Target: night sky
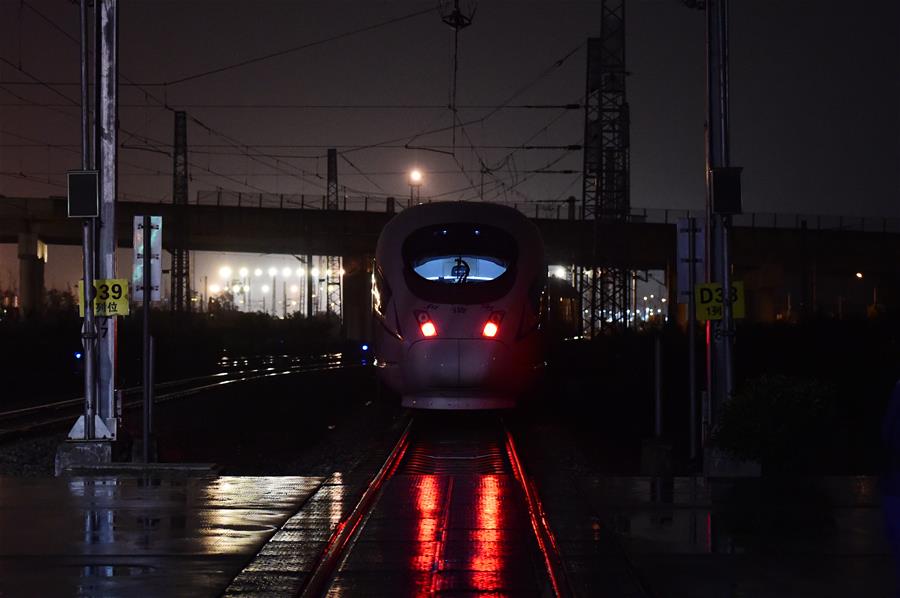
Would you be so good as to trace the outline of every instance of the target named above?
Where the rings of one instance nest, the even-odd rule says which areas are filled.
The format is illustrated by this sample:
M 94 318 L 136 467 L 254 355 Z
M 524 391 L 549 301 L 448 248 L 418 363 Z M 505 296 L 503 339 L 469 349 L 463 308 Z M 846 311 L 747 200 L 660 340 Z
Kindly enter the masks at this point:
M 340 182 L 352 194 L 409 196 L 406 173 L 414 165 L 426 171 L 421 197 L 469 200 L 478 196 L 481 160 L 493 170 L 485 176 L 485 198 L 523 203 L 581 195 L 581 151 L 521 149 L 521 145 L 560 146 L 582 143 L 583 111 L 548 107 L 580 102 L 585 91 L 585 38 L 599 33 L 600 1 L 481 1 L 471 27 L 460 33 L 459 114 L 462 122 L 475 121 L 457 134 L 457 155 L 404 148 L 405 143 L 448 152 L 451 132 L 416 135 L 452 124 L 448 101 L 453 36 L 431 1 L 131 1 L 120 2 L 121 129 L 120 198 L 171 201 L 172 113 L 159 105 L 188 110 L 191 199 L 200 190 L 322 194 L 327 146 L 339 147 Z M 827 1 L 732 0 L 732 162 L 743 167 L 745 211 L 900 216 L 900 4 L 894 0 Z M 632 117 L 632 206 L 700 209 L 703 204 L 704 42 L 705 16 L 675 0 L 633 0 L 627 4 L 628 93 Z M 10 196 L 63 195 L 65 170 L 79 166 L 79 111 L 60 94 L 78 99 L 78 69 L 78 46 L 59 29 L 78 39 L 78 4 L 62 0 L 1 0 L 0 11 L 0 193 Z M 249 65 L 179 83 L 179 79 L 274 52 L 333 37 L 391 20 L 395 22 Z M 33 80 L 9 63 L 52 86 L 15 84 Z M 570 172 L 535 173 L 539 169 Z

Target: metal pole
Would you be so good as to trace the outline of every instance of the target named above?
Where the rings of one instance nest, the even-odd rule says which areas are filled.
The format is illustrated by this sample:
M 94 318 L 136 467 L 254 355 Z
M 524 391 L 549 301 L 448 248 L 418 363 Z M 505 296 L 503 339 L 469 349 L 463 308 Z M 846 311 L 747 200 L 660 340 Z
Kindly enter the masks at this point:
M 698 452 L 697 417 L 697 387 L 696 364 L 696 303 L 695 292 L 696 282 L 696 224 L 695 219 L 691 217 L 688 221 L 689 227 L 688 235 L 689 251 L 689 274 L 688 323 L 688 337 L 689 351 L 688 356 L 689 378 L 689 412 L 690 456 L 691 460 L 696 460 Z
M 722 283 L 723 293 L 723 319 L 715 324 L 708 322 L 707 331 L 707 386 L 709 393 L 709 412 L 711 426 L 716 427 L 722 404 L 732 396 L 734 383 L 732 347 L 733 324 L 730 297 L 731 281 L 728 245 L 728 235 L 729 217 L 713 213 L 711 185 L 713 168 L 729 166 L 728 59 L 728 0 L 706 0 L 707 22 L 707 112 L 707 166 L 706 170 L 707 192 L 707 216 L 709 225 L 707 231 L 708 273 L 709 280 Z
M 143 231 L 143 270 L 142 275 L 143 297 L 143 356 L 142 360 L 143 372 L 143 424 L 142 429 L 143 447 L 143 463 L 149 463 L 150 422 L 151 380 L 151 362 L 150 309 L 152 301 L 151 250 L 151 217 L 144 214 L 142 223 Z
M 312 256 L 308 254 L 306 256 L 306 271 L 307 275 L 306 284 L 306 318 L 312 318 L 313 314 L 313 286 L 312 261 Z
M 85 312 L 82 335 L 82 342 L 85 360 L 84 381 L 85 398 L 84 413 L 84 439 L 89 440 L 94 438 L 94 408 L 96 400 L 96 341 L 97 335 L 93 309 L 94 291 L 93 283 L 94 279 L 94 218 L 85 218 L 83 222 L 83 284 Z M 87 0 L 80 1 L 81 51 L 81 103 L 82 169 L 87 170 L 91 168 L 88 81 L 89 46 L 88 41 L 88 15 Z
M 148 405 L 149 437 L 152 438 L 154 431 L 154 414 L 155 392 L 155 386 L 156 346 L 155 337 L 151 335 L 150 337 L 149 376 L 150 380 L 149 389 L 149 393 L 150 397 Z
M 654 395 L 655 403 L 655 412 L 654 431 L 656 439 L 661 439 L 663 430 L 662 413 L 662 351 L 661 334 L 658 332 L 654 337 L 654 379 L 655 391 Z
M 101 200 L 99 242 L 99 278 L 112 279 L 116 277 L 116 247 L 117 136 L 117 0 L 94 0 L 97 11 L 96 31 L 98 40 L 96 76 L 99 101 L 96 107 L 97 134 L 95 159 L 100 175 L 100 194 Z M 98 323 L 100 328 L 99 349 L 99 387 L 96 412 L 105 425 L 104 435 L 111 440 L 116 438 L 118 421 L 115 416 L 116 355 L 117 317 L 101 317 Z
M 283 303 L 282 316 L 285 320 L 287 316 L 287 281 L 286 277 L 283 281 Z

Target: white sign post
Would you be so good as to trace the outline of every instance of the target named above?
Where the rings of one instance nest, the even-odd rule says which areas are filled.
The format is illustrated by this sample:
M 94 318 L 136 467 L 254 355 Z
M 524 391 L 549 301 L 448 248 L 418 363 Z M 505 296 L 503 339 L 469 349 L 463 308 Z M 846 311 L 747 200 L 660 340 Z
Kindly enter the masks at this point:
M 151 301 L 161 301 L 161 294 L 162 270 L 161 266 L 162 248 L 162 216 L 151 216 L 150 253 L 150 273 Z M 134 223 L 133 237 L 134 257 L 132 275 L 132 297 L 134 301 L 144 302 L 143 274 L 144 264 L 143 250 L 144 244 L 143 216 L 134 216 Z

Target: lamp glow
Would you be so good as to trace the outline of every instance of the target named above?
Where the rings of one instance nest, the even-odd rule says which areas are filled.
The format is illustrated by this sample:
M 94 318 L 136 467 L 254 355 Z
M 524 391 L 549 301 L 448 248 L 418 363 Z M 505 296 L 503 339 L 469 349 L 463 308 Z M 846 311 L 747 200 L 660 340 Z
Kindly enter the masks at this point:
M 232 275 L 232 271 L 231 267 L 226 265 L 219 268 L 218 272 L 221 279 L 226 280 L 230 279 Z
M 270 267 L 268 270 L 268 275 L 272 277 L 276 276 L 277 274 L 277 268 L 274 267 Z

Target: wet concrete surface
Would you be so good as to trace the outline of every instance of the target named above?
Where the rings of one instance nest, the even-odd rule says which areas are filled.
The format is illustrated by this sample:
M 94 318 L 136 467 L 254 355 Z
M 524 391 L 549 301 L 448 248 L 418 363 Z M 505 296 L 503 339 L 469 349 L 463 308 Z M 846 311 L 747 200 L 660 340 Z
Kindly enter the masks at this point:
M 659 478 L 600 474 L 574 447 L 574 440 L 549 417 L 537 422 L 519 422 L 530 430 L 522 449 L 528 467 L 536 479 L 576 594 L 586 596 L 650 596 L 679 598 L 884 597 L 896 595 L 894 564 L 886 540 L 877 479 L 871 476 L 767 478 L 706 480 L 700 477 Z
M 159 596 L 220 594 L 259 549 L 323 483 L 322 477 L 210 477 L 206 478 L 121 476 L 42 478 L 0 478 L 0 596 L 123 595 Z

